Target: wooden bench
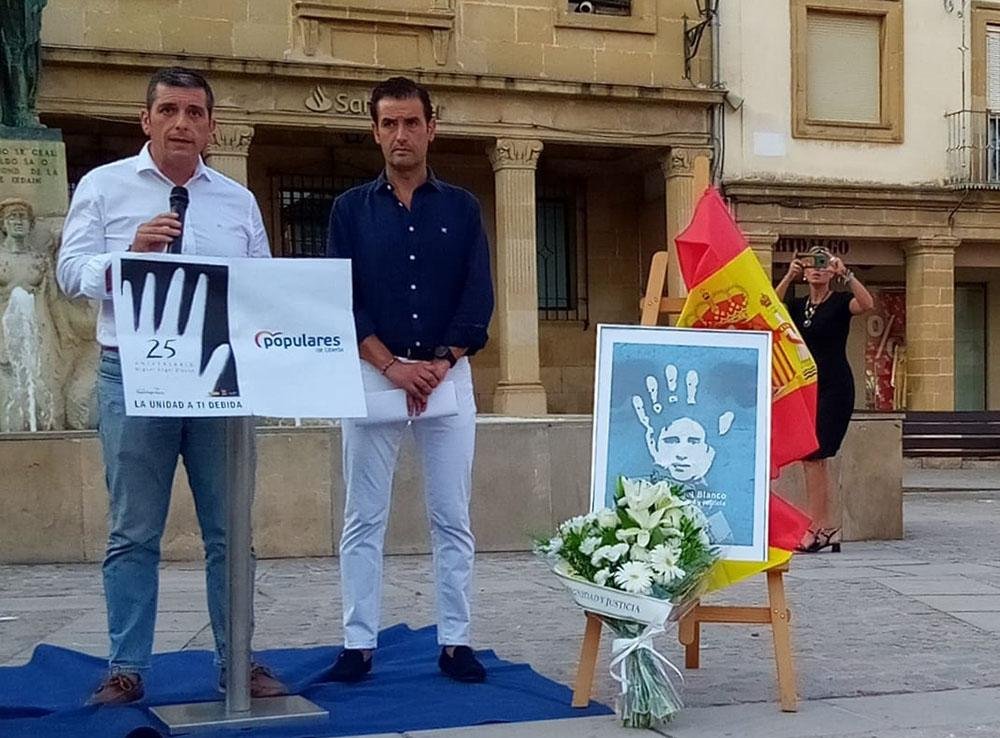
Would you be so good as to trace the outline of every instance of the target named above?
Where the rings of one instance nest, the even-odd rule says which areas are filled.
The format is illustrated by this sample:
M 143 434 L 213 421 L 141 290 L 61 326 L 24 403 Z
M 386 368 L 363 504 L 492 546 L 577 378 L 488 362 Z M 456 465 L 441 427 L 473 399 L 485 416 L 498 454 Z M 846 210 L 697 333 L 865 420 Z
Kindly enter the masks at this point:
M 905 416 L 902 433 L 903 456 L 911 457 L 936 456 L 955 457 L 1000 457 L 1000 412 L 992 411 L 908 411 Z

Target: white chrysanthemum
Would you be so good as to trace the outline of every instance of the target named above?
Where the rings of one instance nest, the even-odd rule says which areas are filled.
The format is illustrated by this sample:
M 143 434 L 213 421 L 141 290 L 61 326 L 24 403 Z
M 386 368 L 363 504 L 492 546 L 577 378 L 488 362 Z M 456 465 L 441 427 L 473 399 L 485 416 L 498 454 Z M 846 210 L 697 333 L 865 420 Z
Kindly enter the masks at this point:
M 580 542 L 579 550 L 582 554 L 589 555 L 593 554 L 595 550 L 601 545 L 601 539 L 596 537 L 589 537 Z
M 624 563 L 614 576 L 614 580 L 624 591 L 636 594 L 647 594 L 651 589 L 653 578 L 653 572 L 645 563 L 633 561 Z
M 604 568 L 597 571 L 594 575 L 594 581 L 597 585 L 601 586 L 605 586 L 607 581 L 610 576 L 610 571 L 608 568 Z
M 605 508 L 597 512 L 596 516 L 598 525 L 603 528 L 611 529 L 616 527 L 619 523 L 619 519 L 617 513 L 612 509 Z
M 546 547 L 546 552 L 553 555 L 561 552 L 563 545 L 563 538 L 556 536 L 550 539 Z
M 643 545 L 636 543 L 630 549 L 629 554 L 630 560 L 637 561 L 647 562 L 650 557 L 650 551 Z
M 651 564 L 655 570 L 665 570 L 676 563 L 679 552 L 677 548 L 667 544 L 662 544 L 653 548 L 650 552 L 650 560 Z
M 603 546 L 597 549 L 591 558 L 592 565 L 596 566 L 600 566 L 602 561 L 606 561 L 610 563 L 615 563 L 629 551 L 630 546 L 626 543 L 620 543 L 613 546 Z
M 568 533 L 580 534 L 593 521 L 590 515 L 580 515 L 572 518 L 564 522 L 560 527 L 560 531 L 564 536 Z
M 598 548 L 591 556 L 591 564 L 594 566 L 600 566 L 603 561 L 609 560 L 608 557 L 612 547 L 606 545 Z
M 667 544 L 663 544 L 654 548 L 650 553 L 650 564 L 654 572 L 656 581 L 665 585 L 676 579 L 681 578 L 685 575 L 685 571 L 676 565 L 680 550 Z

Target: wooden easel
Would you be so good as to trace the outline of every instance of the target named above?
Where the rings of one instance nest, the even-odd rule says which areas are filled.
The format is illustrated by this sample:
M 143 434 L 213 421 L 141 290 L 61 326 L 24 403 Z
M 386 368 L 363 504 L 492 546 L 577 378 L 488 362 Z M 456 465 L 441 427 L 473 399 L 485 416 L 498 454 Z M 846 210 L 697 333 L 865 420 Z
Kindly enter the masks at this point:
M 795 666 L 791 643 L 790 623 L 791 613 L 787 606 L 783 578 L 789 567 L 785 564 L 766 571 L 769 602 L 768 607 L 730 606 L 708 606 L 697 603 L 680 618 L 678 626 L 678 639 L 685 648 L 685 667 L 696 670 L 700 665 L 700 636 L 702 623 L 718 623 L 770 625 L 772 629 L 780 706 L 783 712 L 797 712 L 797 696 Z M 668 252 L 662 251 L 653 255 L 645 295 L 641 304 L 641 325 L 656 326 L 662 314 L 680 314 L 685 302 L 684 298 L 670 298 L 663 296 L 667 276 Z M 572 706 L 582 708 L 589 704 L 598 654 L 602 623 L 596 615 L 587 611 L 585 632 L 581 647 L 580 660 L 573 692 Z

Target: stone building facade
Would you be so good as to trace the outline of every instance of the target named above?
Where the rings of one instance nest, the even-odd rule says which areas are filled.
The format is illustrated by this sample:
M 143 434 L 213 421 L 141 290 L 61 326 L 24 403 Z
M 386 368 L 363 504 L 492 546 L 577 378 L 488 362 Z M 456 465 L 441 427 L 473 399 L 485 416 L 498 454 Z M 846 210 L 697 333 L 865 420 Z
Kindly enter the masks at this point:
M 711 109 L 722 102 L 722 92 L 711 85 L 711 46 L 708 32 L 696 54 L 685 54 L 685 29 L 699 20 L 696 0 L 606 0 L 592 13 L 576 13 L 576 0 L 49 0 L 43 27 L 44 72 L 38 105 L 45 124 L 63 129 L 71 185 L 96 164 L 134 153 L 143 141 L 136 121 L 150 71 L 176 63 L 205 71 L 216 89 L 219 131 L 209 153 L 213 165 L 248 185 L 259 200 L 276 256 L 308 256 L 322 252 L 329 203 L 338 192 L 378 174 L 382 160 L 371 138 L 366 101 L 372 85 L 393 73 L 410 76 L 431 90 L 440 120 L 430 162 L 439 176 L 471 190 L 480 199 L 493 254 L 498 303 L 489 345 L 474 361 L 479 410 L 515 415 L 590 412 L 596 323 L 635 323 L 649 259 L 689 218 L 695 194 L 694 161 L 709 153 Z
M 723 185 L 736 214 L 763 262 L 772 266 L 777 281 L 796 252 L 822 244 L 841 256 L 876 294 L 877 311 L 854 321 L 849 347 L 857 390 L 856 407 L 883 410 L 1000 410 L 1000 174 L 1000 2 L 981 0 L 926 2 L 919 0 L 775 0 L 765 3 L 721 3 L 722 76 L 728 88 Z

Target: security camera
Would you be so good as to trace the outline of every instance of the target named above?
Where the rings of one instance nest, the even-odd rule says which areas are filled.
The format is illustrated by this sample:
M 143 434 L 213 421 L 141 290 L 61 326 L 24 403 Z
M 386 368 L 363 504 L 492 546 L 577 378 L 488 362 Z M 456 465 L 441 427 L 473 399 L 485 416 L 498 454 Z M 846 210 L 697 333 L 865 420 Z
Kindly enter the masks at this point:
M 582 0 L 576 4 L 576 12 L 581 13 L 594 13 L 594 4 L 589 0 Z

